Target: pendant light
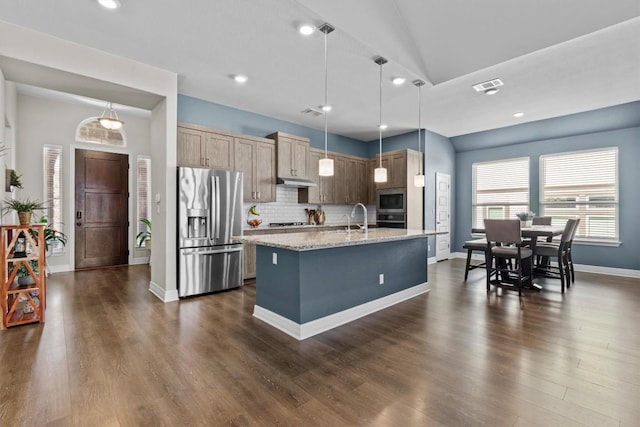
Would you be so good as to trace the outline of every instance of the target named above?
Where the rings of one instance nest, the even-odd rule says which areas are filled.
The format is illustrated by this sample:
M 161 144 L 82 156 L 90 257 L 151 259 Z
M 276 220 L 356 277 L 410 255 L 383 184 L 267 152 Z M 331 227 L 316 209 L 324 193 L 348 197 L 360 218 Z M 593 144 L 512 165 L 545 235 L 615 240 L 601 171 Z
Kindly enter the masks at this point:
M 418 99 L 418 150 L 420 154 L 419 168 L 419 172 L 414 177 L 414 187 L 425 187 L 425 177 L 422 166 L 424 157 L 421 150 L 421 132 L 422 134 L 421 125 L 421 87 L 426 83 L 423 81 L 418 79 L 412 82 L 418 89 L 419 96 Z M 426 150 L 426 140 L 425 142 L 425 152 Z
M 388 62 L 385 58 L 381 57 L 374 58 L 375 63 L 379 65 L 380 74 L 379 81 L 380 90 L 379 95 L 379 126 L 378 124 L 379 132 L 379 151 L 380 149 L 379 158 L 379 167 L 374 169 L 374 182 L 378 183 L 382 183 L 387 182 L 387 169 L 382 167 L 382 131 L 384 126 L 382 122 L 382 65 Z
M 324 102 L 322 109 L 324 116 L 325 138 L 324 143 L 325 153 L 325 157 L 319 160 L 319 176 L 334 176 L 334 163 L 333 159 L 328 158 L 328 114 L 331 109 L 330 105 L 328 103 L 328 77 L 327 44 L 327 35 L 335 29 L 331 25 L 324 23 L 319 28 L 320 31 L 324 33 L 324 54 L 325 76 L 325 81 Z
M 108 102 L 106 107 L 101 116 L 98 120 L 101 126 L 109 130 L 117 130 L 121 128 L 125 121 L 119 119 L 113 107 L 111 102 Z M 108 109 L 108 116 L 106 115 Z

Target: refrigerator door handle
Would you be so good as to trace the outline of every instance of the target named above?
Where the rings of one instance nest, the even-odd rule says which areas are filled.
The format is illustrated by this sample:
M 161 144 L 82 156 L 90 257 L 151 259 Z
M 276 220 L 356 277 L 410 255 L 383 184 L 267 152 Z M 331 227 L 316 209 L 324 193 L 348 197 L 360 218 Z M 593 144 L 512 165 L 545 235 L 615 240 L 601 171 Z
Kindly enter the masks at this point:
M 219 177 L 214 177 L 215 185 L 215 214 L 216 218 L 215 225 L 215 238 L 218 239 L 220 238 L 220 188 Z
M 241 252 L 244 248 L 241 246 L 233 248 L 228 248 L 209 250 L 181 250 L 182 255 L 210 255 L 224 253 Z

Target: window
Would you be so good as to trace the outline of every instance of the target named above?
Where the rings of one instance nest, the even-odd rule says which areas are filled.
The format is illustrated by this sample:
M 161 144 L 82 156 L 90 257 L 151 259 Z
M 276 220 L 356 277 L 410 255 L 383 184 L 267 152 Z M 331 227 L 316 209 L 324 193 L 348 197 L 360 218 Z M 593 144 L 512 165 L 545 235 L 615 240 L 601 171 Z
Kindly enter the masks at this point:
M 124 129 L 113 130 L 109 130 L 100 125 L 97 117 L 94 117 L 83 120 L 76 129 L 76 141 L 100 144 L 117 147 L 126 147 L 126 134 L 124 133 Z
M 47 207 L 45 213 L 48 222 L 53 229 L 64 232 L 63 225 L 62 208 L 62 147 L 51 145 L 44 145 L 43 150 L 44 198 Z M 49 253 L 62 253 L 65 247 L 59 242 L 54 242 L 49 245 Z
M 540 156 L 541 188 L 540 202 L 541 214 L 554 217 L 554 222 L 562 223 L 569 218 L 580 218 L 580 224 L 575 238 L 606 241 L 618 241 L 618 148 L 601 149 Z
M 137 172 L 137 228 L 136 237 L 139 233 L 143 233 L 148 230 L 146 225 L 139 220 L 144 219 L 151 219 L 151 175 L 151 158 L 144 156 L 138 156 L 136 168 Z M 139 243 L 136 238 L 136 245 L 140 244 Z
M 529 158 L 518 158 L 505 160 L 477 163 L 473 163 L 473 228 L 484 228 L 484 219 L 504 219 L 515 218 L 516 213 L 529 210 Z

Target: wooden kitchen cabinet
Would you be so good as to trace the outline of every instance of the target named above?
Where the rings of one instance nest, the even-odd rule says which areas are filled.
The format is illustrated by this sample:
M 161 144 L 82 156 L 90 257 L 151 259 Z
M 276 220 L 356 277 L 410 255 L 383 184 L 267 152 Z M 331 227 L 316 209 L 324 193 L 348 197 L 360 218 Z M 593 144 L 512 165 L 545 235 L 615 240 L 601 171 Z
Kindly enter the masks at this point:
M 267 136 L 267 138 L 272 139 L 276 141 L 277 157 L 277 176 L 283 178 L 290 178 L 309 179 L 309 162 L 310 144 L 309 139 L 281 132 L 277 132 Z
M 276 200 L 276 192 L 275 183 L 276 179 L 275 150 L 275 145 L 273 141 L 265 138 L 244 136 L 234 138 L 234 159 L 235 169 L 244 173 L 243 184 L 244 201 L 259 202 L 272 202 Z
M 315 187 L 298 188 L 298 203 L 315 203 L 319 204 L 324 203 L 334 203 L 334 177 L 323 177 L 319 176 L 319 160 L 325 157 L 324 150 L 315 149 L 311 148 L 309 154 L 309 168 L 308 179 L 316 183 Z M 334 158 L 330 154 L 329 158 Z
M 44 322 L 45 312 L 46 294 L 45 253 L 44 225 L 8 225 L 0 227 L 0 253 L 2 260 L 0 267 L 1 286 L 0 291 L 0 305 L 2 313 L 2 319 L 1 328 L 37 322 Z M 21 254 L 16 252 L 18 237 L 26 240 L 27 251 Z M 26 272 L 24 279 L 31 278 L 25 284 L 17 277 L 20 269 Z
M 234 139 L 232 135 L 201 126 L 189 124 L 179 124 L 177 131 L 177 162 L 179 166 L 207 168 L 223 170 L 233 170 L 234 166 L 233 145 Z
M 256 245 L 251 243 L 243 243 L 243 267 L 244 279 L 252 279 L 256 278 L 256 265 L 257 261 L 256 252 Z

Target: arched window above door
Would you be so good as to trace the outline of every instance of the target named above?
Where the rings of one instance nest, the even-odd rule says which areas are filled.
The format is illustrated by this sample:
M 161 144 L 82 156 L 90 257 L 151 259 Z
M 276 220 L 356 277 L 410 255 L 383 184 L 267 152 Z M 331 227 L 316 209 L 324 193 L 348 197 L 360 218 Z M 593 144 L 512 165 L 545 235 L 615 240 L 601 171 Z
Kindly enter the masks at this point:
M 98 117 L 92 117 L 82 121 L 78 126 L 76 130 L 76 141 L 81 142 L 94 143 L 117 147 L 126 147 L 126 135 L 123 129 L 111 130 L 104 128 L 98 121 Z

